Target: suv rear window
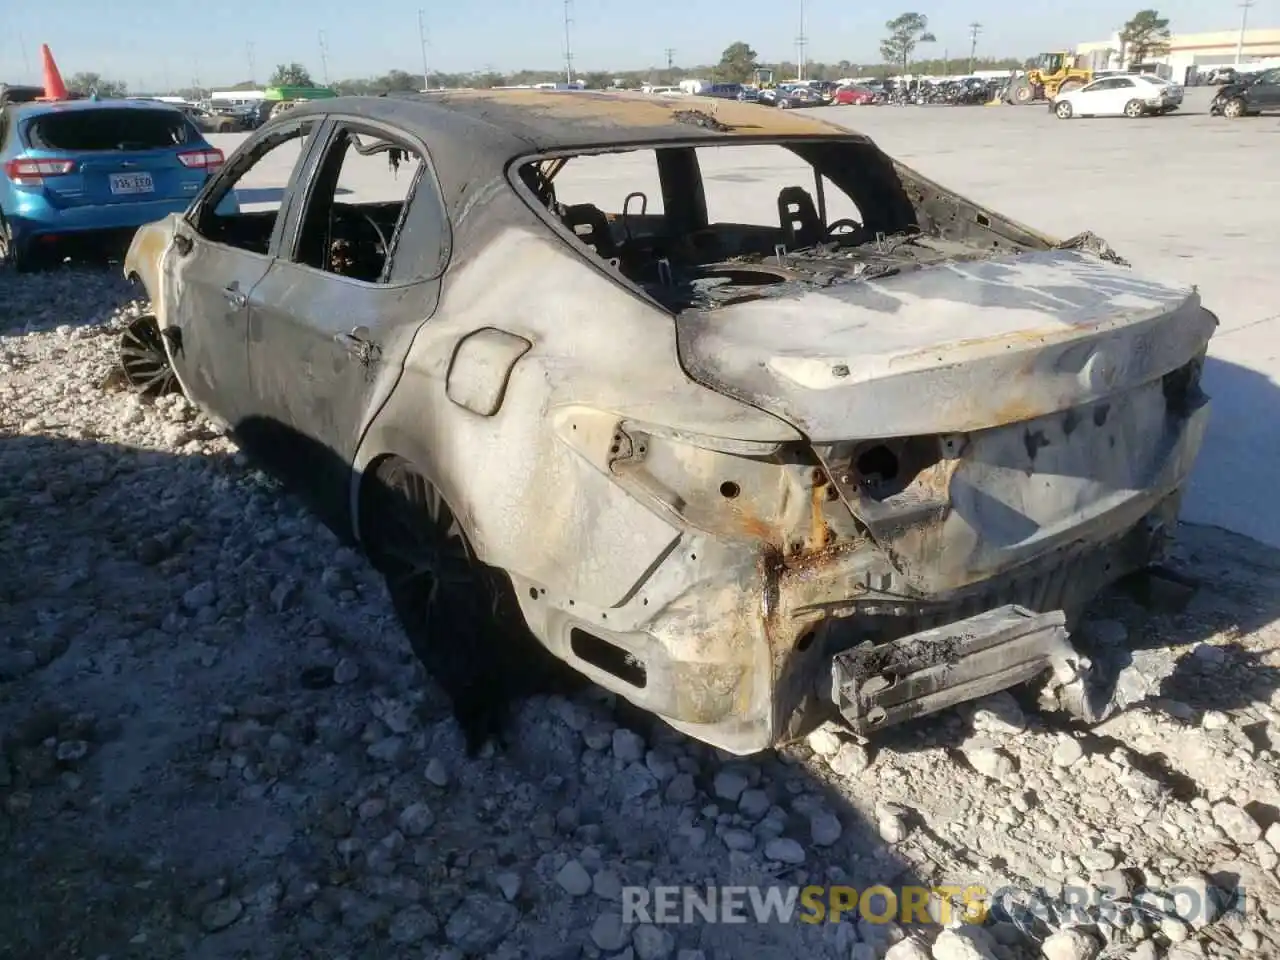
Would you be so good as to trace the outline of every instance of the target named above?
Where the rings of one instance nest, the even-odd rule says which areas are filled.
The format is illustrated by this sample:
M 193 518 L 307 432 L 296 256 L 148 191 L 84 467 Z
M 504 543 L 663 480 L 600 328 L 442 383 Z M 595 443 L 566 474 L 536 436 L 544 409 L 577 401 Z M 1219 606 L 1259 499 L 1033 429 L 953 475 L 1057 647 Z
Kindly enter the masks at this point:
M 80 110 L 40 115 L 29 122 L 26 136 L 32 148 L 73 151 L 128 151 L 158 149 L 183 145 L 198 139 L 199 135 L 184 115 L 175 110 L 119 109 L 104 108 L 93 110 Z

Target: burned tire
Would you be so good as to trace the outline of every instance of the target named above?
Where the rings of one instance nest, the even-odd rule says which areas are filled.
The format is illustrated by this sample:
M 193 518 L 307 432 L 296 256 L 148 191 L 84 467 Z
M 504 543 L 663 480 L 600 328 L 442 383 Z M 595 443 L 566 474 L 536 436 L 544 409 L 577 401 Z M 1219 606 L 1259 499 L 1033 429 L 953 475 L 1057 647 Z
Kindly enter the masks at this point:
M 1130 119 L 1138 119 L 1146 116 L 1147 110 L 1144 104 L 1140 101 L 1135 99 L 1128 102 L 1124 108 L 1124 116 Z
M 1239 99 L 1232 99 L 1222 106 L 1222 115 L 1227 118 L 1232 119 L 1236 119 L 1245 115 L 1245 106 L 1243 101 Z
M 385 580 L 397 616 L 409 638 L 413 652 L 451 700 L 454 715 L 463 732 L 469 753 L 474 755 L 492 738 L 501 738 L 512 702 L 528 691 L 537 673 L 531 657 L 550 658 L 528 631 L 507 574 L 479 562 L 454 513 L 436 487 L 410 463 L 394 456 L 380 462 L 362 484 L 360 529 L 367 555 Z
M 150 314 L 134 320 L 121 336 L 120 347 L 120 363 L 126 381 L 133 390 L 142 395 L 156 397 L 181 391 L 165 348 L 164 341 L 157 319 Z

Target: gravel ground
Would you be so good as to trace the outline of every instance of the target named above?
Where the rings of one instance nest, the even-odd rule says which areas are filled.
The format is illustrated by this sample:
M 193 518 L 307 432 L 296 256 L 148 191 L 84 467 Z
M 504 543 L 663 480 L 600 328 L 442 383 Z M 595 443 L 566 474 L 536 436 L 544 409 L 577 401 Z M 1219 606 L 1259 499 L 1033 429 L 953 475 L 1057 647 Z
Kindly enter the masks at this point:
M 599 692 L 533 698 L 519 707 L 512 749 L 468 761 L 445 699 L 413 659 L 377 576 L 178 397 L 139 402 L 112 375 L 118 333 L 146 307 L 113 271 L 73 268 L 33 277 L 0 277 L 0 598 L 0 958 L 611 957 L 721 960 L 732 957 L 977 960 L 1280 956 L 1280 627 L 1280 553 L 1220 530 L 1184 526 L 1173 564 L 1205 584 L 1185 612 L 1154 615 L 1119 593 L 1103 600 L 1083 633 L 1099 656 L 1128 664 L 1120 686 L 1131 706 L 1091 731 L 1008 694 L 915 723 L 865 745 L 829 728 L 779 755 L 737 761 L 630 714 Z M 1054 910 L 1043 925 L 992 919 L 985 925 L 620 923 L 622 886 L 871 884 L 1110 889 L 1142 909 L 1126 917 L 1094 907 L 1074 917 Z M 1241 893 L 1242 910 L 1205 918 L 1159 894 L 1208 886 Z

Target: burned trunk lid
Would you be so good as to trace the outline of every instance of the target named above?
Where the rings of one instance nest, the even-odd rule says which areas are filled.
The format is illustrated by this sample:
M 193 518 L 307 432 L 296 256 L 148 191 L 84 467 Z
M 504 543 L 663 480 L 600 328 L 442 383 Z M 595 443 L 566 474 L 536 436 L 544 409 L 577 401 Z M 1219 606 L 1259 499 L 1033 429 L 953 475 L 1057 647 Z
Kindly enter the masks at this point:
M 808 436 L 841 499 L 901 574 L 907 595 L 937 598 L 963 590 L 1044 557 L 1114 541 L 1161 510 L 1182 485 L 1198 452 L 1207 416 L 1207 402 L 1198 387 L 1198 364 L 1217 321 L 1192 292 L 1134 278 L 1127 270 L 1075 252 L 1053 251 L 1012 258 L 949 264 L 875 281 L 837 285 L 785 299 L 769 298 L 684 318 L 682 355 L 695 378 L 788 420 Z
M 680 316 L 678 326 L 681 359 L 689 376 L 706 386 L 783 418 L 816 442 L 979 430 L 1064 410 L 1152 381 L 1179 367 L 1204 349 L 1217 320 L 1201 307 L 1197 292 L 1139 278 L 1124 268 L 1075 251 L 1056 250 L 935 266 L 876 280 L 852 281 Z

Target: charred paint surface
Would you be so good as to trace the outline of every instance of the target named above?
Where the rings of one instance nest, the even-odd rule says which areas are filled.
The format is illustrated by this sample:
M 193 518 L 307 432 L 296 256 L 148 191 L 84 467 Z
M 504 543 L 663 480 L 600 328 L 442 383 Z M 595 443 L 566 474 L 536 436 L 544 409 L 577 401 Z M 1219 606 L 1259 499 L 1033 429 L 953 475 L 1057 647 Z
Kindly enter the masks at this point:
M 1029 590 L 1029 605 L 1062 603 L 1067 584 L 1085 596 L 1103 574 L 1143 564 L 1197 453 L 1207 411 L 1191 366 L 1217 324 L 1194 293 L 1135 278 L 1094 237 L 1059 243 L 914 174 L 862 137 L 803 114 L 720 100 L 533 91 L 477 91 L 319 101 L 291 111 L 288 120 L 331 113 L 392 124 L 428 145 L 439 192 L 395 257 L 436 262 L 445 273 L 403 285 L 401 294 L 319 279 L 290 263 L 239 256 L 236 275 L 214 243 L 182 259 L 168 255 L 176 220 L 140 230 L 126 262 L 201 361 L 179 372 L 189 396 L 216 416 L 277 414 L 340 433 L 347 499 L 358 510 L 361 473 L 390 454 L 411 464 L 443 495 L 481 559 L 509 573 L 525 621 L 542 644 L 592 678 L 686 731 L 733 752 L 752 753 L 779 741 L 853 633 L 901 634 L 927 613 L 951 621 Z M 745 232 L 708 223 L 691 146 L 772 141 L 785 143 L 852 198 L 863 219 L 852 236 L 783 243 L 767 227 Z M 513 159 L 623 147 L 663 150 L 664 205 L 690 232 L 602 259 L 576 239 L 544 184 L 508 180 Z M 325 310 L 322 344 L 269 343 L 268 331 L 223 303 L 232 280 L 264 297 L 258 313 L 295 319 Z M 325 351 L 355 327 L 380 355 L 372 367 L 355 358 L 345 395 L 334 388 L 346 362 Z M 483 390 L 448 381 L 461 347 L 480 330 L 499 330 L 501 343 L 462 355 Z M 643 670 L 639 686 L 582 653 L 584 633 Z M 889 446 L 898 470 L 861 458 Z M 624 230 L 617 210 L 598 210 L 605 229 Z
M 524 90 L 478 90 L 452 92 L 425 98 L 441 107 L 462 111 L 500 127 L 527 132 L 542 145 L 569 145 L 588 142 L 588 135 L 626 142 L 648 138 L 696 139 L 705 137 L 708 132 L 727 136 L 856 136 L 852 131 L 795 111 L 777 110 L 737 101 L 700 97 L 666 97 L 625 93 Z M 680 115 L 694 110 L 713 119 L 717 125 L 691 124 Z

